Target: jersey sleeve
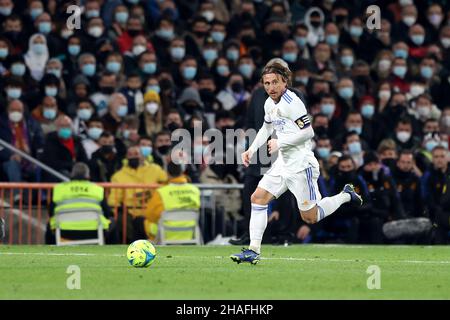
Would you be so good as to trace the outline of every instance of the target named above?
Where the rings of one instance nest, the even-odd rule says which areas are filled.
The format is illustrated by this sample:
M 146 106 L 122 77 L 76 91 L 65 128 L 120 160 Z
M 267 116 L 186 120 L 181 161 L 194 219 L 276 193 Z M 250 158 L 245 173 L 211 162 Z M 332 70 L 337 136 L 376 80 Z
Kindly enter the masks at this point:
M 290 93 L 286 92 L 282 97 L 282 98 L 287 105 L 286 111 L 287 113 L 286 117 L 295 122 L 300 129 L 304 129 L 309 127 L 311 125 L 311 121 L 308 114 L 305 106 L 303 102 L 294 93 Z

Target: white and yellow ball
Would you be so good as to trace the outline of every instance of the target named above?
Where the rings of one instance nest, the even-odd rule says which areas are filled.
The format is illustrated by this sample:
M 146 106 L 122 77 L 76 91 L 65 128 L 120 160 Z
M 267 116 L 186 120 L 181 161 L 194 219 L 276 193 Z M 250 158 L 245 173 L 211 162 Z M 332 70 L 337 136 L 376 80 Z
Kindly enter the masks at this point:
M 130 264 L 135 267 L 148 267 L 154 262 L 156 255 L 156 249 L 150 241 L 146 240 L 137 240 L 130 244 L 127 250 L 127 257 Z

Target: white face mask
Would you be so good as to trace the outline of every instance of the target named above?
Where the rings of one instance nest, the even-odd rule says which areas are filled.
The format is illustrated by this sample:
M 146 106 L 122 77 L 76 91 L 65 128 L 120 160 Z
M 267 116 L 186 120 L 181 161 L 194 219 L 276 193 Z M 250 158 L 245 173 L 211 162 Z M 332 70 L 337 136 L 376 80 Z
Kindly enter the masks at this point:
M 450 38 L 441 38 L 441 42 L 442 46 L 446 49 L 450 48 Z
M 380 71 L 384 72 L 389 70 L 391 66 L 391 61 L 387 59 L 381 59 L 378 64 L 378 67 Z
M 402 21 L 409 27 L 413 25 L 416 22 L 417 18 L 413 16 L 407 16 L 403 17 Z
M 143 45 L 137 45 L 133 47 L 132 51 L 135 56 L 138 56 L 142 53 L 146 51 L 146 47 Z
M 414 97 L 416 97 L 424 93 L 425 92 L 425 88 L 419 85 L 412 85 L 410 88 L 410 94 Z
M 400 142 L 404 143 L 409 140 L 411 136 L 411 132 L 405 131 L 398 131 L 396 134 L 397 138 Z
M 450 115 L 446 115 L 444 118 L 443 124 L 444 123 L 446 127 L 450 127 Z
M 417 111 L 420 117 L 425 118 L 429 117 L 430 113 L 431 113 L 431 109 L 429 107 L 423 106 L 419 106 L 417 109 Z
M 151 102 L 146 104 L 146 109 L 149 113 L 153 115 L 157 112 L 159 107 L 157 103 Z
M 380 90 L 378 96 L 379 98 L 384 100 L 388 100 L 391 96 L 391 92 L 388 90 Z
M 23 117 L 23 114 L 20 112 L 14 111 L 10 113 L 9 114 L 9 120 L 12 122 L 17 123 L 21 121 Z
M 96 27 L 92 27 L 88 29 L 88 34 L 96 38 L 100 37 L 102 34 L 103 33 L 103 29 L 100 27 L 98 26 L 94 26 Z

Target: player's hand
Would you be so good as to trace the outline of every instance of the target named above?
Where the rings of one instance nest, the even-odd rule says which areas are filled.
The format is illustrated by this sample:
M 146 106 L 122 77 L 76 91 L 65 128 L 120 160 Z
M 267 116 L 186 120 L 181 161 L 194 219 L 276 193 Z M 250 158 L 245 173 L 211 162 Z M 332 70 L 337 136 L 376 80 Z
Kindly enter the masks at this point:
M 277 152 L 279 149 L 278 140 L 276 139 L 270 139 L 268 143 L 268 148 L 269 154 L 273 154 Z
M 248 167 L 250 163 L 250 160 L 253 154 L 250 149 L 241 154 L 242 163 L 243 163 L 245 167 Z
M 310 229 L 307 225 L 302 225 L 297 232 L 297 238 L 301 240 L 303 240 L 309 235 L 311 230 Z

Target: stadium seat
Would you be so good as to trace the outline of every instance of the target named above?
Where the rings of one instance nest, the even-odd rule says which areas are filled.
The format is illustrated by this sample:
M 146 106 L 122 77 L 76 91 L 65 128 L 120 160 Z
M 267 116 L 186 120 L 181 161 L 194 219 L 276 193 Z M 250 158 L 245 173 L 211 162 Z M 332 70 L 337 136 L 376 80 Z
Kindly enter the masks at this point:
M 195 244 L 199 245 L 203 244 L 202 236 L 200 231 L 199 222 L 199 212 L 195 210 L 171 210 L 169 211 L 164 211 L 162 214 L 158 224 L 158 243 L 163 245 L 170 244 Z M 177 222 L 182 222 L 191 221 L 196 221 L 190 226 L 186 227 L 176 226 Z M 183 234 L 186 232 L 194 232 L 193 236 L 189 239 L 184 239 Z M 168 239 L 167 232 L 171 232 L 173 235 L 177 233 L 181 236 L 175 236 L 174 239 Z
M 56 238 L 56 246 L 68 245 L 95 244 L 104 245 L 105 241 L 104 242 L 103 226 L 101 222 L 101 213 L 97 211 L 90 210 L 73 212 L 71 211 L 66 212 L 62 211 L 55 215 L 56 226 L 56 230 L 55 234 Z M 64 222 L 89 221 L 89 220 L 97 222 L 97 238 L 82 239 L 78 240 L 73 239 L 69 239 L 61 237 L 61 231 L 66 230 L 60 228 L 60 224 Z

